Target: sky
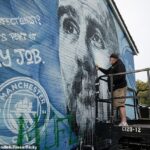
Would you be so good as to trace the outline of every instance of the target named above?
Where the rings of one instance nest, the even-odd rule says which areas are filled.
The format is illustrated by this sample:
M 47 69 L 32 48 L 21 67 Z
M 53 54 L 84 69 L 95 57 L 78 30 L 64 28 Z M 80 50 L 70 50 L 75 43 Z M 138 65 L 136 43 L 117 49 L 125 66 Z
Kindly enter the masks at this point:
M 123 18 L 132 37 L 139 51 L 139 53 L 136 57 L 135 55 L 135 68 L 138 69 L 146 68 L 150 68 L 150 0 L 115 0 L 117 6 Z M 138 79 L 145 81 L 147 80 L 146 74 L 140 74 L 140 73 L 135 77 Z

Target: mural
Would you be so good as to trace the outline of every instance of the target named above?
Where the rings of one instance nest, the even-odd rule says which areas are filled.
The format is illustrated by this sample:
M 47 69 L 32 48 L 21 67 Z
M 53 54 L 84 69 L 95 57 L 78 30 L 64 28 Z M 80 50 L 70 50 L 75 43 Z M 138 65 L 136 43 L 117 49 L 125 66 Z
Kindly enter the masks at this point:
M 106 6 L 105 1 L 101 0 L 100 1 L 96 0 L 93 1 L 89 0 L 86 1 L 82 0 L 73 1 L 75 0 L 59 0 L 59 7 L 58 11 L 60 26 L 59 31 L 60 35 L 59 39 L 59 55 L 60 61 L 61 71 L 67 104 L 68 111 L 75 115 L 78 127 L 82 131 L 91 129 L 94 125 L 95 115 L 94 105 L 95 85 L 95 78 L 97 75 L 95 68 L 95 64 L 98 64 L 106 69 L 109 65 L 109 55 L 113 52 L 119 52 L 119 46 L 114 22 L 112 17 Z M 101 89 L 105 90 L 100 93 L 100 97 L 104 97 L 107 89 L 106 85 L 101 84 Z
M 91 136 L 94 132 L 95 118 L 95 79 L 103 73 L 96 72 L 95 63 L 104 68 L 109 68 L 109 57 L 111 53 L 119 53 L 121 58 L 126 65 L 127 70 L 131 70 L 134 68 L 133 53 L 126 38 L 112 12 L 106 0 L 28 0 L 24 1 L 16 0 L 0 0 L 0 89 L 0 146 L 10 145 L 11 146 L 36 146 L 40 149 L 62 150 L 62 148 L 66 150 L 74 149 L 78 145 L 81 140 Z M 108 104 L 99 104 L 99 119 L 105 122 L 108 118 Z M 108 98 L 108 93 L 107 84 L 100 81 L 100 98 Z M 135 88 L 134 76 L 128 76 L 128 86 Z M 130 109 L 129 116 L 132 113 Z M 30 147 L 34 149 L 36 147 Z

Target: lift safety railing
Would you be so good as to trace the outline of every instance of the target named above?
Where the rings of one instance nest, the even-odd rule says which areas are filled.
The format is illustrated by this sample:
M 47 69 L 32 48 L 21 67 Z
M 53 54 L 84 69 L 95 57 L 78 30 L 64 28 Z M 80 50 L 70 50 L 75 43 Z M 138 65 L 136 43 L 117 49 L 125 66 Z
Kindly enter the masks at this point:
M 150 68 L 144 68 L 146 69 L 142 69 L 128 72 L 117 73 L 115 74 L 103 75 L 97 78 L 95 83 L 96 91 L 96 118 L 98 118 L 98 103 L 101 102 L 106 103 L 110 103 L 111 105 L 110 117 L 108 118 L 110 118 L 110 122 L 113 123 L 114 123 L 114 111 L 113 100 L 116 99 L 121 99 L 126 98 L 124 99 L 132 98 L 134 101 L 134 105 L 128 104 L 126 104 L 126 106 L 130 106 L 134 107 L 135 113 L 136 116 L 136 110 L 138 106 L 136 105 L 138 105 L 137 100 L 142 97 L 135 95 L 137 94 L 133 94 L 133 96 L 118 97 L 114 97 L 113 94 L 113 77 L 116 76 L 125 75 L 134 74 L 138 73 L 145 72 L 147 73 L 148 85 L 149 101 L 150 99 Z M 110 80 L 110 98 L 104 99 L 103 99 L 99 97 L 100 89 L 100 80 L 105 82 L 109 82 L 108 81 L 106 78 L 106 77 L 108 78 L 109 76 Z M 135 93 L 136 91 L 134 89 L 130 88 L 128 88 L 128 90 L 133 92 Z

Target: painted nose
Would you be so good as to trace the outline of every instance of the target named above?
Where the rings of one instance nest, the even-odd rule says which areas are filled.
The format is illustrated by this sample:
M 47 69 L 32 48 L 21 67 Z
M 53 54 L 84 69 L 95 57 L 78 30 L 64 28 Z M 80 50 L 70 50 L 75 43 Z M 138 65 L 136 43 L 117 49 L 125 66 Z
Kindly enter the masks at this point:
M 76 60 L 79 66 L 84 65 L 85 61 L 88 61 L 89 55 L 87 44 L 85 38 L 86 40 L 85 36 L 82 35 L 81 34 L 77 44 L 76 53 Z

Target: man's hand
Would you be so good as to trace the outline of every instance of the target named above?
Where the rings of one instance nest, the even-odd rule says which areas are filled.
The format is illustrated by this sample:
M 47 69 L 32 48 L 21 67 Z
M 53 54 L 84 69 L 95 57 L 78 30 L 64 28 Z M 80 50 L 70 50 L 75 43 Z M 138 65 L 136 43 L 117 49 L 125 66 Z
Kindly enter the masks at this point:
M 96 64 L 96 70 L 99 70 L 99 65 Z

